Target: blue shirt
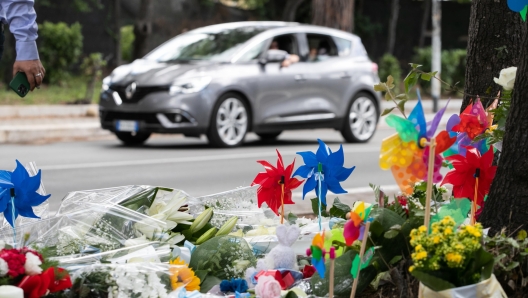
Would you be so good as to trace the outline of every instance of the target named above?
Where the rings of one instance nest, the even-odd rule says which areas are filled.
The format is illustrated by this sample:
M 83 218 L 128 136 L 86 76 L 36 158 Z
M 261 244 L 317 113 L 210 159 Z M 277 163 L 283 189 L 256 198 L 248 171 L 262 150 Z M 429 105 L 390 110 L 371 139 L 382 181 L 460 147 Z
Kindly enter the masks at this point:
M 34 9 L 34 0 L 0 0 L 0 20 L 2 23 L 9 24 L 9 27 L 15 38 L 16 42 L 16 60 L 35 60 L 39 59 L 36 43 L 38 27 L 36 23 L 36 13 Z

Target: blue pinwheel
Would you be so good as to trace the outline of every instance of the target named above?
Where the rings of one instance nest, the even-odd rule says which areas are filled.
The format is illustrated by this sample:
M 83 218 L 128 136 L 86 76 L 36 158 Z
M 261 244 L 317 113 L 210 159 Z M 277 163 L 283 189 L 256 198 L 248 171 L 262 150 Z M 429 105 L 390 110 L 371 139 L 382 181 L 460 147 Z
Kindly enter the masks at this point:
M 319 148 L 315 154 L 309 151 L 303 152 L 296 152 L 303 158 L 305 165 L 300 166 L 294 173 L 293 176 L 299 176 L 307 179 L 303 187 L 303 200 L 307 193 L 315 189 L 317 196 L 325 206 L 326 204 L 326 196 L 328 189 L 335 194 L 342 194 L 348 192 L 341 187 L 340 182 L 345 181 L 355 169 L 355 166 L 351 168 L 344 168 L 344 154 L 342 144 L 338 151 L 333 153 L 327 145 L 318 138 Z
M 17 165 L 15 170 L 13 172 L 0 170 L 0 212 L 3 212 L 6 219 L 12 227 L 15 227 L 14 223 L 18 215 L 33 218 L 39 218 L 33 211 L 32 207 L 38 206 L 50 197 L 50 195 L 43 196 L 37 193 L 41 182 L 41 174 L 40 170 L 36 175 L 31 177 L 27 171 L 20 162 L 16 160 Z
M 508 0 L 507 2 L 508 6 L 511 10 L 515 12 L 519 12 L 521 15 L 523 20 L 526 21 L 527 9 L 528 4 L 528 0 Z

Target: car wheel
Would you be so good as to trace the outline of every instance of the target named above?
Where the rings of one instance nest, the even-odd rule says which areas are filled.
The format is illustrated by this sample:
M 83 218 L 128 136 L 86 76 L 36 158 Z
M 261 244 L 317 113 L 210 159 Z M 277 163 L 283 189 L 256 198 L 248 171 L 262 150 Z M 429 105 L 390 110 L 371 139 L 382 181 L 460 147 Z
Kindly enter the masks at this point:
M 249 120 L 248 109 L 243 99 L 238 94 L 228 93 L 221 97 L 216 104 L 212 114 L 212 118 L 207 135 L 209 141 L 213 146 L 220 147 L 235 147 L 241 145 L 247 132 L 249 124 Z
M 133 132 L 115 132 L 116 137 L 124 143 L 124 145 L 131 146 L 135 146 L 143 144 L 151 135 L 151 133 L 141 132 L 131 133 Z
M 352 143 L 361 143 L 366 142 L 371 139 L 375 132 L 378 120 L 378 112 L 375 100 L 372 95 L 365 93 L 359 93 L 355 95 L 350 104 L 344 125 L 341 132 L 346 141 Z
M 256 133 L 259 137 L 261 140 L 266 141 L 271 141 L 276 140 L 278 136 L 283 132 L 281 131 L 277 132 L 265 133 Z

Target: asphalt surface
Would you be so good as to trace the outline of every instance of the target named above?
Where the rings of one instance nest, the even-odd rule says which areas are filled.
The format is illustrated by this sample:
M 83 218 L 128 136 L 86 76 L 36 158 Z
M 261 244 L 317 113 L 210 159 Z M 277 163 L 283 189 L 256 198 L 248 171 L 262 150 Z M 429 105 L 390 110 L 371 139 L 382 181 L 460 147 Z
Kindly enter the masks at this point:
M 234 149 L 220 149 L 210 148 L 205 139 L 184 138 L 179 136 L 157 136 L 150 139 L 144 147 L 132 148 L 122 146 L 116 139 L 76 142 L 63 142 L 39 145 L 1 145 L 0 169 L 13 170 L 16 158 L 24 164 L 33 161 L 43 172 L 42 176 L 45 190 L 52 195 L 50 199 L 50 210 L 56 210 L 62 198 L 70 191 L 102 188 L 136 184 L 165 186 L 181 189 L 195 197 L 212 194 L 250 185 L 256 174 L 264 168 L 255 161 L 263 159 L 276 163 L 275 149 L 279 150 L 283 156 L 285 163 L 291 163 L 296 156 L 296 167 L 302 164 L 302 158 L 295 153 L 299 151 L 316 151 L 318 146 L 316 138 L 320 138 L 336 151 L 344 140 L 338 131 L 330 130 L 285 131 L 274 143 L 264 143 L 253 134 L 248 134 L 245 145 Z M 345 167 L 357 166 L 355 170 L 347 181 L 342 183 L 343 188 L 353 191 L 358 188 L 367 189 L 370 182 L 380 185 L 395 185 L 394 181 L 389 171 L 382 171 L 378 165 L 379 150 L 382 139 L 395 132 L 391 129 L 381 127 L 370 142 L 365 144 L 344 144 L 345 160 Z

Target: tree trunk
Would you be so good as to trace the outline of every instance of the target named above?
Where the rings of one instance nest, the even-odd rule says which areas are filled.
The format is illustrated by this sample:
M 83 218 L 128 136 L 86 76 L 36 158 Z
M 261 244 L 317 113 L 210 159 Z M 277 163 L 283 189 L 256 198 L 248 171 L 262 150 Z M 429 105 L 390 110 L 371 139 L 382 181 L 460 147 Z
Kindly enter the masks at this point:
M 296 12 L 298 8 L 305 0 L 287 0 L 283 13 L 282 21 L 292 22 L 295 21 Z
M 431 14 L 431 4 L 432 0 L 424 0 L 424 10 L 422 18 L 421 29 L 421 31 L 419 43 L 419 48 L 420 48 L 424 47 L 425 43 L 425 38 L 430 35 L 429 31 L 428 30 L 429 18 Z
M 492 184 L 489 196 L 485 204 L 481 220 L 485 227 L 490 227 L 492 233 L 498 232 L 504 227 L 511 233 L 521 228 L 528 229 L 528 158 L 526 154 L 528 146 L 528 102 L 525 97 L 528 92 L 528 58 L 526 54 L 519 59 L 517 75 L 509 114 L 506 124 L 502 151 L 495 179 Z M 528 37 L 525 33 L 522 43 L 516 48 L 523 53 L 528 53 Z M 526 31 L 526 23 L 521 25 Z M 513 17 L 520 19 L 518 14 Z
M 399 14 L 399 9 L 400 7 L 399 0 L 392 0 L 391 11 L 389 27 L 388 42 L 387 53 L 391 54 L 392 55 L 394 51 L 394 48 L 396 39 L 397 25 Z
M 148 38 L 152 31 L 152 21 L 151 16 L 153 8 L 154 0 L 141 0 L 139 13 L 138 18 L 134 26 L 134 33 L 135 37 L 134 42 L 133 59 L 137 59 L 143 57 L 148 51 Z
M 122 63 L 121 50 L 121 27 L 120 23 L 121 15 L 121 0 L 114 0 L 114 28 L 115 32 L 114 36 L 115 40 L 115 51 L 114 55 L 115 57 L 114 61 L 115 67 L 120 66 Z
M 312 0 L 312 24 L 317 25 L 324 26 L 338 29 L 349 32 L 353 32 L 354 28 L 354 0 Z
M 473 0 L 471 6 L 471 12 L 468 36 L 467 64 L 465 78 L 465 94 L 461 110 L 462 112 L 476 95 L 480 96 L 485 107 L 489 105 L 490 99 L 497 94 L 500 86 L 494 83 L 493 78 L 498 77 L 501 69 L 512 66 L 518 65 L 521 57 L 521 47 L 522 37 L 526 34 L 526 29 L 519 14 L 508 9 L 507 0 Z

